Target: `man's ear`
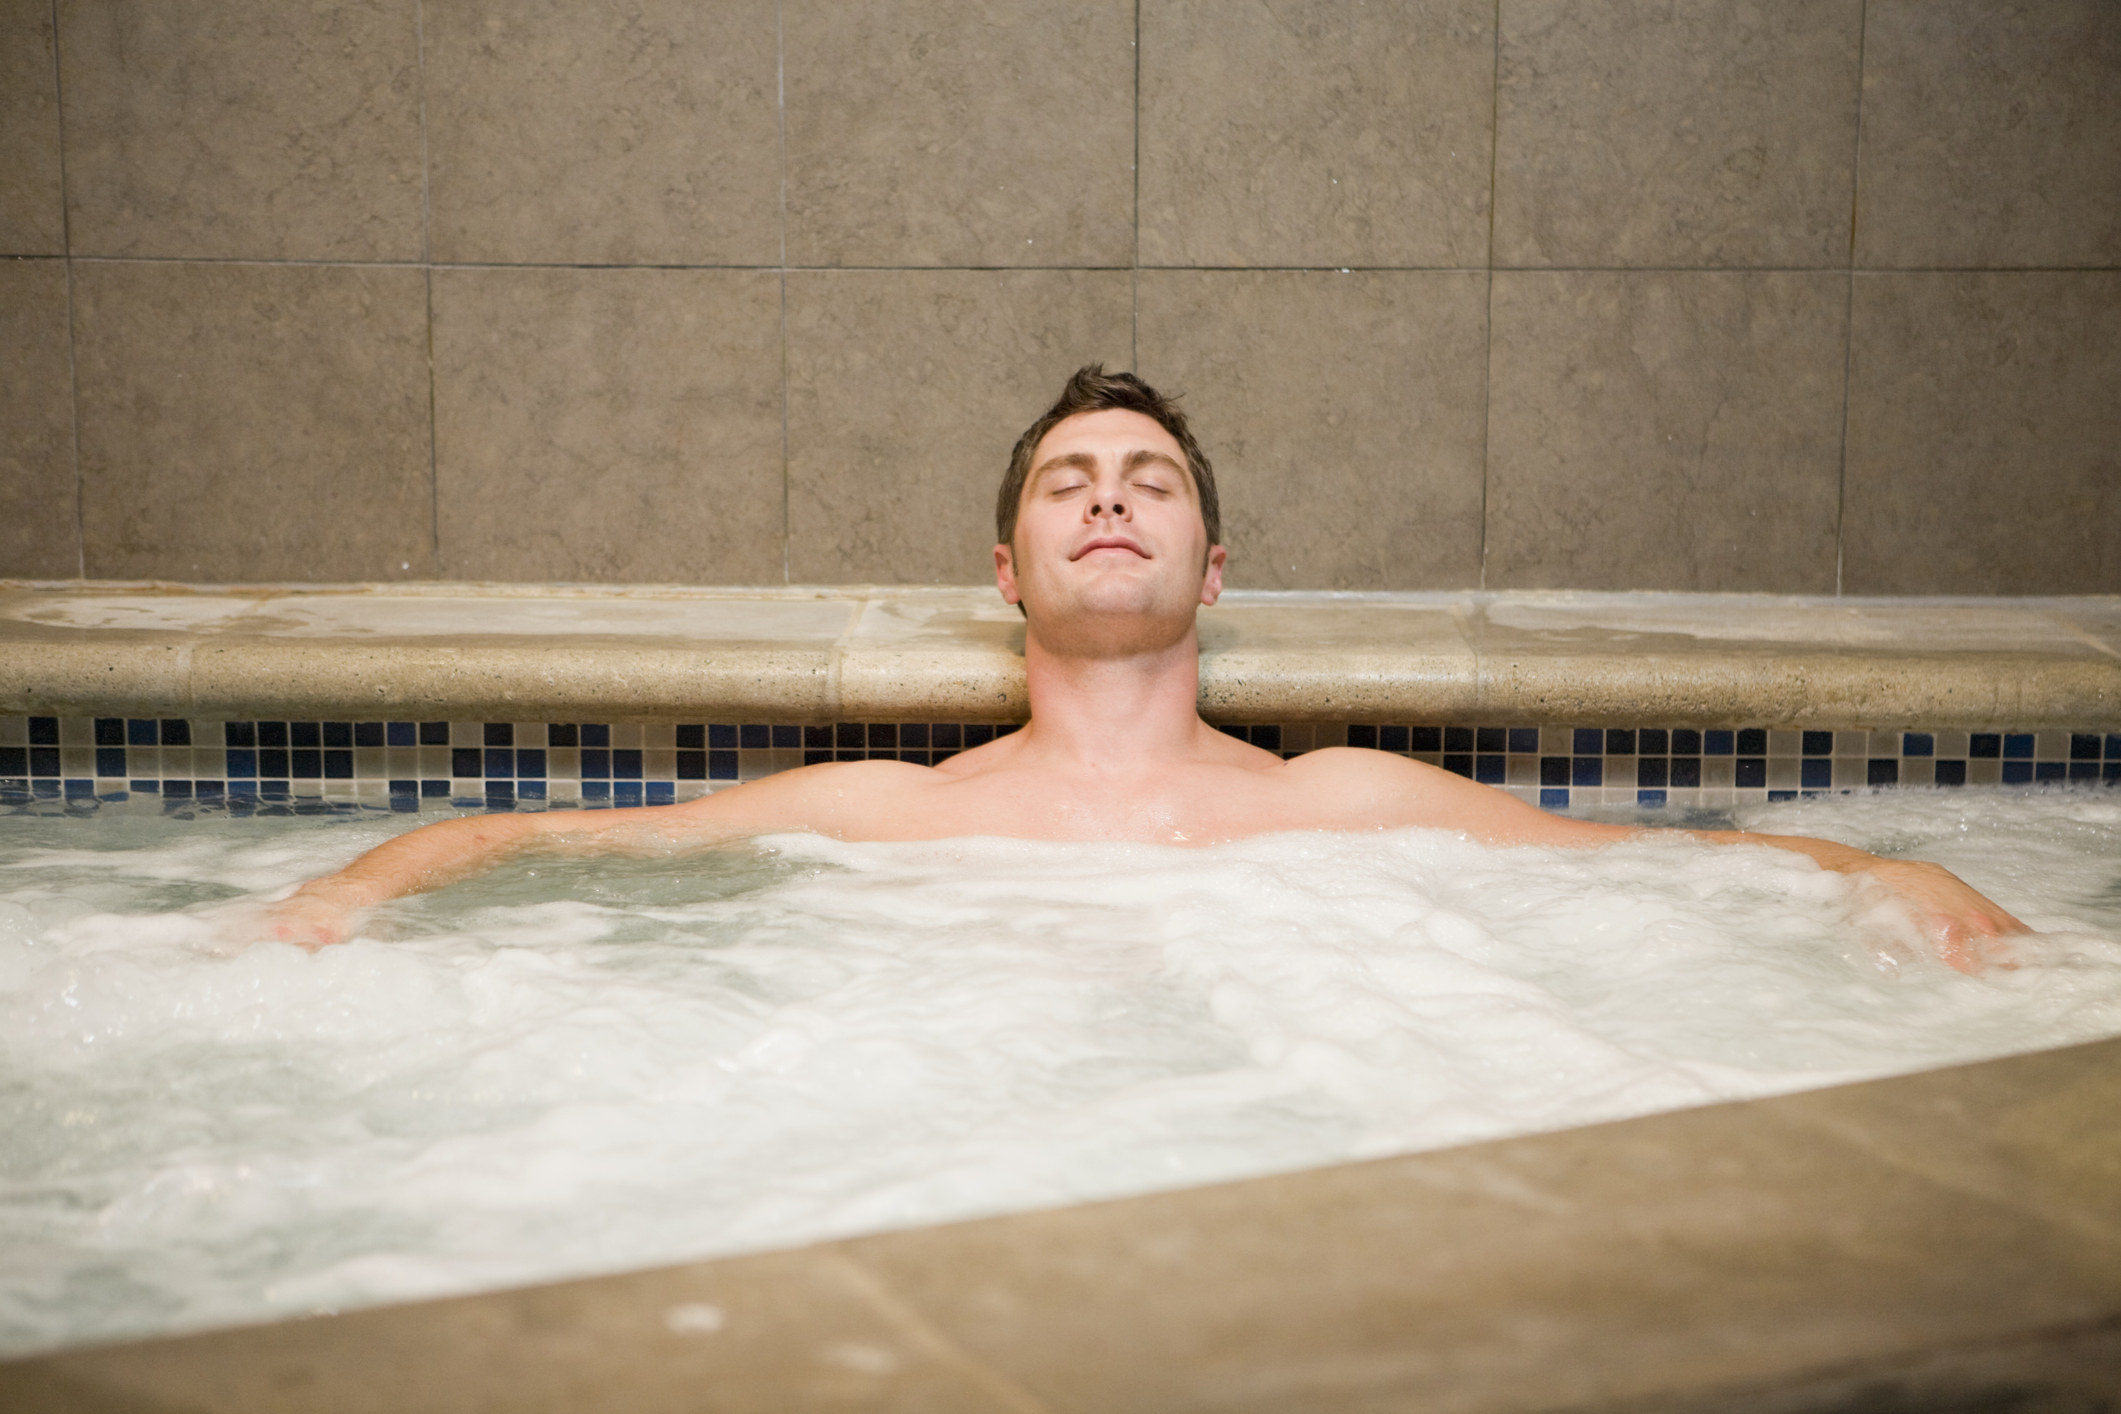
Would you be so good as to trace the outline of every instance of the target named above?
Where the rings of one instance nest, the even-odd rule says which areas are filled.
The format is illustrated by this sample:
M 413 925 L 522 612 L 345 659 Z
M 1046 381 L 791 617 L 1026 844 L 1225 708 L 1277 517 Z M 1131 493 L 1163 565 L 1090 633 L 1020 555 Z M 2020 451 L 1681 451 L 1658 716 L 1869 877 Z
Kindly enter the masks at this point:
M 995 574 L 998 589 L 1005 603 L 1016 605 L 1021 603 L 1021 594 L 1014 571 L 1012 546 L 1006 543 L 997 543 L 994 547 Z
M 1226 548 L 1216 544 L 1209 549 L 1200 602 L 1205 606 L 1211 606 L 1216 603 L 1223 589 L 1223 571 L 1227 556 Z

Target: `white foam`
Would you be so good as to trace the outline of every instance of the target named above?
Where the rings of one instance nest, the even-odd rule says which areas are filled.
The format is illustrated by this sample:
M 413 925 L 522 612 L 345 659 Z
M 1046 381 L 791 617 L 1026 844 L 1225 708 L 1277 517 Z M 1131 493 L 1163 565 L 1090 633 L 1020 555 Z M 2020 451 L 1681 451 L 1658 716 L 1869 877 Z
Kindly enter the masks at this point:
M 1855 797 L 1757 809 L 1743 823 L 1940 859 L 2045 932 L 2019 946 L 2023 967 L 1966 979 L 1928 956 L 1878 898 L 1786 852 L 1649 839 L 1601 851 L 1488 850 L 1447 834 L 1290 835 L 1204 850 L 987 841 L 857 847 L 796 835 L 720 856 L 639 863 L 541 863 L 403 906 L 353 943 L 312 956 L 278 944 L 220 956 L 231 910 L 370 847 L 408 821 L 0 820 L 0 1351 L 449 1292 L 1312 1165 L 1865 1077 L 2121 1033 L 2121 810 L 2105 795 L 1964 791 Z

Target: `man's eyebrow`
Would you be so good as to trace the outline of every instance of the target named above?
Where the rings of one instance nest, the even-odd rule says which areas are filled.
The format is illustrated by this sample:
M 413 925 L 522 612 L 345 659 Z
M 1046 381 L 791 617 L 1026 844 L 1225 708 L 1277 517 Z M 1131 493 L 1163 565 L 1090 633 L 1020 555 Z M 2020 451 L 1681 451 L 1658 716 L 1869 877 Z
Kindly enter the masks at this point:
M 1124 471 L 1131 472 L 1146 464 L 1161 463 L 1182 474 L 1187 470 L 1182 464 L 1165 453 L 1154 449 L 1143 448 L 1134 450 L 1126 456 L 1123 465 Z
M 1095 470 L 1095 458 L 1087 452 L 1075 452 L 1056 456 L 1041 463 L 1031 471 L 1027 480 L 1033 480 L 1050 471 L 1065 468 L 1089 472 Z

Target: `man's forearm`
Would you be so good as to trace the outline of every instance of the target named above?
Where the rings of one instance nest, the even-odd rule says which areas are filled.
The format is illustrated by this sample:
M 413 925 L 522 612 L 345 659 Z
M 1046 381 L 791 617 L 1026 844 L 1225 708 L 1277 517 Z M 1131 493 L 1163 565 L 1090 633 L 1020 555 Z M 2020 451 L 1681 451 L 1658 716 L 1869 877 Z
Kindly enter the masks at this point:
M 393 899 L 447 885 L 490 869 L 534 843 L 540 816 L 486 815 L 441 822 L 397 837 L 365 853 L 340 871 L 303 884 L 296 894 L 348 909 L 365 909 Z

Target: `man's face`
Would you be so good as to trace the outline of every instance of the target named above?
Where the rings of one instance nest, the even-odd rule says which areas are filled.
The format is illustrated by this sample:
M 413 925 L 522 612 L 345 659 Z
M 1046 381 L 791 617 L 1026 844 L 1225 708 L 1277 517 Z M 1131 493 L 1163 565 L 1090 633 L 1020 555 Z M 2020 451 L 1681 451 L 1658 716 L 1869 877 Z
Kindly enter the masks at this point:
M 1014 544 L 995 546 L 997 581 L 1006 602 L 1023 604 L 1043 642 L 1054 648 L 1084 632 L 1110 648 L 1126 651 L 1136 638 L 1190 625 L 1195 609 L 1220 597 L 1224 549 L 1208 545 L 1197 494 L 1177 441 L 1154 420 L 1135 411 L 1107 410 L 1069 417 L 1046 434 L 1035 451 L 1019 509 Z

